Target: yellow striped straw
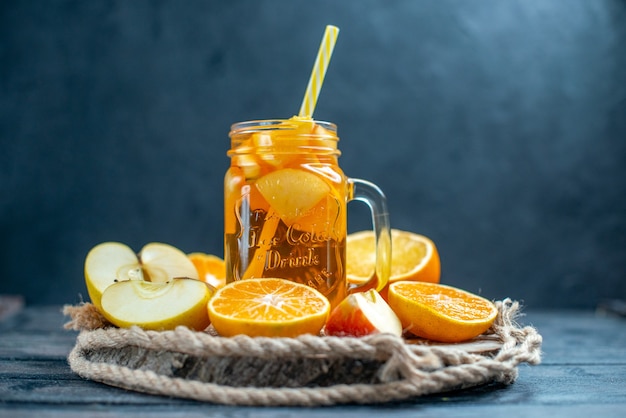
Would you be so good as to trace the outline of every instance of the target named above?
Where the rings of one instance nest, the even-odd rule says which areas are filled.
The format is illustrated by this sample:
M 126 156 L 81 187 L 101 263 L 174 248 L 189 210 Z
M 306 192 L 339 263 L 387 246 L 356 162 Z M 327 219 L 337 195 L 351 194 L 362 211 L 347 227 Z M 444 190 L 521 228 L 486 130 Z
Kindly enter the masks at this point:
M 299 117 L 312 117 L 324 79 L 334 48 L 339 32 L 339 28 L 331 25 L 327 25 L 324 34 L 309 81 L 301 107 L 299 113 Z

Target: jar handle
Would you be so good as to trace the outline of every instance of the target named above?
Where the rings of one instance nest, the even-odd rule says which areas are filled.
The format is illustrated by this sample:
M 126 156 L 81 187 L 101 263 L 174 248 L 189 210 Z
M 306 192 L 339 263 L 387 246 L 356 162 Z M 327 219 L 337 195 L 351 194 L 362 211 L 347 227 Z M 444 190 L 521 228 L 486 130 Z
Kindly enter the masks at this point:
M 391 268 L 391 239 L 389 215 L 387 207 L 386 197 L 380 188 L 371 182 L 360 179 L 348 178 L 349 193 L 349 197 L 348 201 L 356 200 L 366 203 L 370 209 L 372 217 L 372 226 L 375 238 L 375 248 L 376 254 L 375 271 L 370 280 L 361 285 L 355 286 L 349 289 L 350 293 L 367 290 L 374 288 L 380 292 L 387 284 L 390 276 Z

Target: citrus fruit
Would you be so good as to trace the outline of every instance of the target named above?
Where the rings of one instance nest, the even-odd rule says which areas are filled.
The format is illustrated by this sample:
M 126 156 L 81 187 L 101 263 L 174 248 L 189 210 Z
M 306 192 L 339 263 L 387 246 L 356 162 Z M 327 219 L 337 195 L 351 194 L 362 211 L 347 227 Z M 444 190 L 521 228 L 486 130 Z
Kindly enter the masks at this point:
M 302 170 L 289 168 L 285 168 L 266 174 L 257 181 L 256 186 L 265 200 L 273 207 L 287 225 L 290 225 L 300 217 L 311 209 L 325 196 L 329 193 L 330 187 L 324 180 L 312 173 Z
M 225 261 L 221 258 L 215 255 L 198 252 L 188 254 L 188 257 L 194 265 L 198 273 L 199 280 L 203 281 L 216 288 L 222 287 L 225 283 L 226 272 Z
M 391 230 L 392 245 L 391 268 L 389 283 L 404 280 L 422 281 L 436 283 L 440 282 L 440 259 L 435 245 L 428 237 L 411 232 L 394 229 Z M 375 269 L 376 254 L 374 236 L 374 231 L 362 231 L 350 234 L 347 238 L 346 260 L 347 280 L 353 284 L 363 284 L 371 277 Z
M 215 329 L 220 335 L 228 337 L 243 334 L 254 337 L 258 336 L 273 337 L 293 337 L 303 334 L 318 334 L 325 323 L 330 311 L 330 304 L 326 297 L 311 287 L 283 279 L 273 278 L 256 278 L 232 282 L 219 289 L 208 302 L 208 309 L 209 317 Z
M 482 297 L 454 287 L 440 284 L 409 281 L 399 281 L 389 285 L 388 298 L 389 304 L 400 319 L 404 329 L 417 336 L 435 341 L 446 342 L 461 342 L 475 337 L 486 331 L 493 323 L 497 315 L 497 309 L 493 303 Z

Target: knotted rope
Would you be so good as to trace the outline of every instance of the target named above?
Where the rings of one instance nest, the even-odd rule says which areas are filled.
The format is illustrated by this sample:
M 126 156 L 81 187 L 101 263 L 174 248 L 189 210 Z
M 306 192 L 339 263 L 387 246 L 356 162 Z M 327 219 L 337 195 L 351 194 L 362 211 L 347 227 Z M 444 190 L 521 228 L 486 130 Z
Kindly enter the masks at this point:
M 486 343 L 487 350 L 469 350 L 457 345 L 435 345 L 411 343 L 389 334 L 377 334 L 359 338 L 304 335 L 296 338 L 254 338 L 243 336 L 224 338 L 205 332 L 195 332 L 181 326 L 171 331 L 146 331 L 136 327 L 121 329 L 110 326 L 91 304 L 64 307 L 64 313 L 72 318 L 65 328 L 80 330 L 76 344 L 68 358 L 72 370 L 84 378 L 131 390 L 223 404 L 246 405 L 329 405 L 341 403 L 377 403 L 404 399 L 496 382 L 510 384 L 517 378 L 517 367 L 520 363 L 539 364 L 541 359 L 541 336 L 531 326 L 521 327 L 514 321 L 519 313 L 519 304 L 508 299 L 496 303 L 499 313 L 491 329 L 474 343 Z

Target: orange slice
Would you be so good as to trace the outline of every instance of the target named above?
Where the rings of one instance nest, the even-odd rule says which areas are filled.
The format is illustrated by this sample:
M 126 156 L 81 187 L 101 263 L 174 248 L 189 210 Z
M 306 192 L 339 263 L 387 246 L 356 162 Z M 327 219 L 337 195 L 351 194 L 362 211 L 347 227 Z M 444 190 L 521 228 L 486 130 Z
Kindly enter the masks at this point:
M 215 255 L 198 252 L 188 254 L 188 257 L 194 265 L 198 273 L 199 280 L 203 281 L 216 288 L 224 286 L 226 278 L 226 272 L 225 261 L 221 258 Z
M 317 124 L 313 119 L 295 116 L 274 126 L 274 129 L 255 132 L 251 135 L 247 145 L 239 146 L 238 151 L 249 151 L 253 149 L 258 163 L 255 178 L 264 166 L 275 169 L 290 166 L 297 166 L 301 163 L 319 159 L 314 154 L 308 155 L 304 158 L 300 155 L 301 147 L 314 145 L 316 137 L 336 137 L 336 135 Z M 240 155 L 245 158 L 237 158 L 236 163 L 244 168 L 247 174 L 255 167 L 250 156 Z
M 236 281 L 228 284 L 218 290 L 208 303 L 209 318 L 215 329 L 220 335 L 228 337 L 241 334 L 255 337 L 259 336 L 272 337 L 293 337 L 303 334 L 318 334 L 325 323 L 330 311 L 330 304 L 326 297 L 311 287 L 283 279 L 271 278 L 258 278 Z
M 388 298 L 389 304 L 401 321 L 404 329 L 417 336 L 440 342 L 461 342 L 475 337 L 486 331 L 493 323 L 497 315 L 497 310 L 494 304 L 486 299 L 466 291 L 453 287 L 439 284 L 409 281 L 399 281 L 389 285 Z
M 435 244 L 428 237 L 411 232 L 394 229 L 391 230 L 392 244 L 391 271 L 389 283 L 404 280 L 421 281 L 435 283 L 440 282 L 440 259 Z M 359 285 L 365 283 L 374 274 L 376 254 L 373 231 L 362 231 L 347 235 L 347 260 L 346 264 L 347 278 L 350 283 Z

